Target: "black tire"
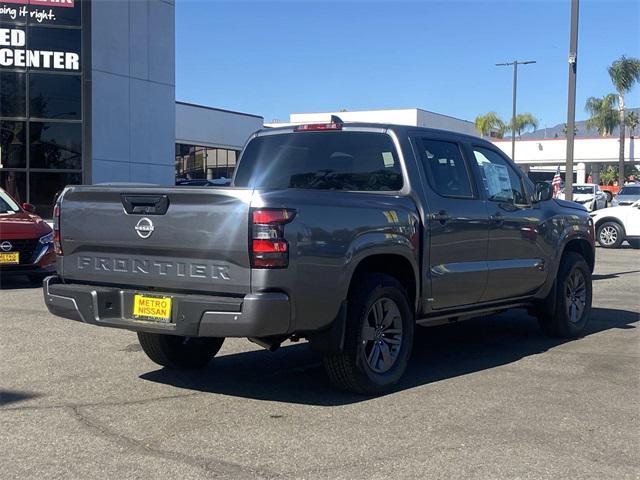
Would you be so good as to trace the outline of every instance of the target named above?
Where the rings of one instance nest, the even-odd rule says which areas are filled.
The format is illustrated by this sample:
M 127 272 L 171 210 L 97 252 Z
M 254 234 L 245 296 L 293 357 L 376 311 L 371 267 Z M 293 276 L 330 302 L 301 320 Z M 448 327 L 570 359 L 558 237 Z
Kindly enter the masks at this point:
M 347 319 L 343 352 L 324 355 L 323 361 L 324 366 L 330 380 L 338 388 L 365 395 L 372 395 L 384 393 L 400 380 L 406 369 L 413 344 L 415 321 L 413 311 L 406 292 L 398 280 L 386 274 L 369 274 L 355 280 L 348 299 Z M 390 323 L 376 327 L 378 311 L 382 317 Z M 382 310 L 374 311 L 378 305 Z
M 188 337 L 142 332 L 138 332 L 138 340 L 143 350 L 150 359 L 161 366 L 178 369 L 193 369 L 205 367 L 219 351 L 224 341 L 224 338 L 204 338 Z
M 550 308 L 545 312 L 541 311 L 538 315 L 539 324 L 543 331 L 551 336 L 558 337 L 570 338 L 579 336 L 585 328 L 589 320 L 592 300 L 592 285 L 591 270 L 582 256 L 574 252 L 566 252 L 563 256 L 560 264 L 554 287 L 545 302 Z M 575 278 L 581 278 L 583 282 L 583 290 L 579 290 L 579 283 Z M 572 293 L 572 286 L 576 287 Z
M 640 239 L 627 239 L 627 241 L 633 249 L 640 249 Z
M 623 228 L 619 223 L 612 221 L 607 221 L 598 226 L 597 233 L 597 240 L 600 246 L 604 248 L 619 248 L 624 240 L 625 233 Z

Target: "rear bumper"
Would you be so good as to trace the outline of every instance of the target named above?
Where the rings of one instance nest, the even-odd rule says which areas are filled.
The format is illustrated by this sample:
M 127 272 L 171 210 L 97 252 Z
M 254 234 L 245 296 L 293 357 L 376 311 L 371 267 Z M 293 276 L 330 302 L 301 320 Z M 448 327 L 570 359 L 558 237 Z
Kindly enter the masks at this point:
M 45 279 L 43 286 L 45 304 L 50 312 L 57 316 L 90 324 L 138 331 L 196 337 L 263 337 L 288 334 L 290 325 L 290 302 L 288 296 L 282 293 L 263 293 L 249 294 L 242 297 L 225 297 L 202 295 L 162 293 L 172 297 L 171 323 L 164 323 L 132 319 L 133 297 L 135 293 L 145 293 L 144 291 L 80 284 L 63 284 L 57 276 L 52 276 Z

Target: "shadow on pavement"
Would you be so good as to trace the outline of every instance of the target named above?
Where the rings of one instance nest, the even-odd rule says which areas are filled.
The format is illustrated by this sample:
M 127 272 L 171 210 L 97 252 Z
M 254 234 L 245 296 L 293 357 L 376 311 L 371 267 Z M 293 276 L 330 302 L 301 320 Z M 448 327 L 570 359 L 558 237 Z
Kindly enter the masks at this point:
M 34 283 L 30 281 L 26 275 L 14 275 L 8 276 L 0 276 L 0 290 L 19 289 L 38 288 L 42 288 L 42 282 L 38 283 Z
M 619 272 L 607 274 L 593 274 L 592 276 L 592 280 L 596 281 L 597 280 L 610 279 L 617 278 L 622 275 L 626 275 L 640 272 L 640 270 L 633 270 L 631 271 Z
M 283 347 L 274 353 L 261 350 L 216 357 L 206 370 L 183 372 L 161 369 L 141 375 L 142 379 L 186 389 L 255 399 L 324 406 L 342 405 L 366 401 L 367 397 L 336 391 L 330 384 L 324 373 L 319 356 L 305 343 Z M 536 321 L 522 309 L 497 315 L 480 318 L 457 324 L 428 328 L 417 328 L 412 357 L 407 372 L 395 392 L 508 364 L 528 356 L 541 353 L 572 340 L 555 339 L 544 336 L 538 328 Z M 611 329 L 631 329 L 640 318 L 640 313 L 623 310 L 594 308 L 584 337 Z
M 11 403 L 22 401 L 40 396 L 41 395 L 30 392 L 19 391 L 5 390 L 0 389 L 0 407 L 7 405 Z

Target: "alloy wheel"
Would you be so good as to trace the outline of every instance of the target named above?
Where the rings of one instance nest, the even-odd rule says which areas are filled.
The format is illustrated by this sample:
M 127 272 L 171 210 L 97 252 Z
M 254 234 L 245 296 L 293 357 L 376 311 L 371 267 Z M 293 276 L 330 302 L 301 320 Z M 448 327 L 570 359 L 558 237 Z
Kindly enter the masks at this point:
M 618 238 L 618 233 L 616 229 L 612 226 L 607 225 L 603 227 L 600 231 L 599 238 L 601 242 L 605 245 L 614 245 Z
M 367 313 L 365 321 L 363 322 L 362 339 L 364 354 L 369 368 L 377 373 L 384 373 L 390 370 L 396 362 L 402 345 L 402 316 L 396 303 L 391 299 L 384 297 L 376 300 Z
M 587 296 L 586 281 L 583 272 L 578 269 L 574 269 L 567 279 L 565 293 L 565 307 L 568 318 L 571 323 L 579 323 L 586 307 L 586 300 Z

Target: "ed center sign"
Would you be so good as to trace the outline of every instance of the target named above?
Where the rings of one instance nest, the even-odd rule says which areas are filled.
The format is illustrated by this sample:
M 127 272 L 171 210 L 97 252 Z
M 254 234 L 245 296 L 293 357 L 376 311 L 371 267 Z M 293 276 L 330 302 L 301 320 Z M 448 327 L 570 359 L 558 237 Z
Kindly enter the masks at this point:
M 78 54 L 73 52 L 67 52 L 43 50 L 37 50 L 25 49 L 26 43 L 26 33 L 24 29 L 18 28 L 0 28 L 0 67 L 23 68 L 38 68 L 71 71 L 80 71 L 80 58 Z

